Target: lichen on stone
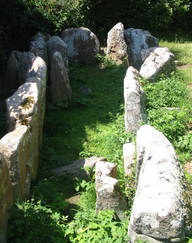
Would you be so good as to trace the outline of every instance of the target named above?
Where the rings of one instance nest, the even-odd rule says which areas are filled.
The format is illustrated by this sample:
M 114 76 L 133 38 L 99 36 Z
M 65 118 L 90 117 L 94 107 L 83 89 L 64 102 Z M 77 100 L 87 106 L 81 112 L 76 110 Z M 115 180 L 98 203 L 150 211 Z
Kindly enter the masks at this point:
M 29 109 L 35 101 L 33 96 L 27 96 L 29 97 L 25 98 L 23 102 L 21 102 L 20 106 L 22 106 L 24 110 L 25 109 Z

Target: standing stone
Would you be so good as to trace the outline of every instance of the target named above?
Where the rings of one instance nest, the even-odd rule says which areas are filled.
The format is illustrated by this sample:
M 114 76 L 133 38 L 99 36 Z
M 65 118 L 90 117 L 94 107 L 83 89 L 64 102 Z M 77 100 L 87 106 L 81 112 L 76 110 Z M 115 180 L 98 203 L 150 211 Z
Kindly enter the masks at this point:
M 8 60 L 7 67 L 4 77 L 3 81 L 4 79 L 3 89 L 6 90 L 14 90 L 18 88 L 19 86 L 18 76 L 18 72 L 20 64 L 20 59 L 22 54 L 21 52 L 13 51 L 12 50 L 11 55 Z
M 121 220 L 126 218 L 125 213 L 125 212 L 128 208 L 128 205 L 122 191 L 118 181 L 116 178 L 117 178 L 117 169 L 116 164 L 109 162 L 104 161 L 100 161 L 96 163 L 95 179 L 96 185 L 97 200 L 96 203 L 96 211 L 97 213 L 102 210 L 110 209 L 115 211 L 114 219 L 119 219 Z
M 96 61 L 95 55 L 99 53 L 100 49 L 100 44 L 98 39 L 96 35 L 87 28 L 86 28 L 80 27 L 82 28 L 67 29 L 63 30 L 60 37 L 68 46 L 67 53 L 69 60 L 75 63 L 79 63 L 82 61 L 84 61 L 88 63 L 95 63 Z
M 27 127 L 22 125 L 17 128 L 12 132 L 6 134 L 1 140 L 1 141 L 6 147 L 8 152 L 4 153 L 4 158 L 5 158 L 8 165 L 12 186 L 13 200 L 16 204 L 18 200 L 21 201 L 27 198 L 28 198 L 30 190 L 31 176 L 30 171 L 31 173 L 30 152 L 30 143 L 29 132 L 27 128 Z
M 105 177 L 105 178 L 103 181 L 103 186 L 98 189 L 96 207 L 96 212 L 97 212 L 109 209 L 109 210 L 113 210 L 115 211 L 114 218 L 117 220 L 121 220 L 126 219 L 125 211 L 128 210 L 128 205 L 126 200 L 124 196 L 118 181 L 117 179 L 110 177 Z
M 26 82 L 27 74 L 32 65 L 33 62 L 35 58 L 36 58 L 34 54 L 29 52 L 24 52 L 21 54 L 20 63 L 20 64 L 18 72 L 19 82 L 19 86 Z
M 141 78 L 141 76 L 137 70 L 132 67 L 129 67 L 127 71 L 126 75 L 124 79 L 124 90 L 125 110 L 125 122 L 126 132 L 136 133 L 135 132 L 140 128 L 142 122 L 146 123 L 147 119 L 145 108 L 146 106 L 146 100 L 144 92 L 139 82 Z
M 136 181 L 137 188 L 130 219 L 128 234 L 132 242 L 134 242 L 139 238 L 143 241 L 147 241 L 155 243 L 158 242 L 184 242 L 184 239 L 187 234 L 191 233 L 192 220 L 191 207 L 192 209 L 191 200 L 187 199 L 191 193 L 187 186 L 183 171 L 175 153 L 173 146 L 163 134 L 152 127 L 148 125 L 143 125 L 139 130 L 137 134 L 137 183 Z
M 130 29 L 126 29 L 124 33 L 125 35 L 125 41 L 127 45 L 127 48 L 129 65 L 132 66 L 138 70 L 140 70 L 140 68 L 143 63 L 141 57 L 141 50 L 151 48 L 149 47 L 159 46 L 158 42 L 156 37 L 152 36 L 149 31 L 146 31 L 141 29 L 137 29 L 129 28 Z
M 166 47 L 162 48 L 160 47 L 156 47 L 153 52 L 151 52 L 149 56 L 146 59 L 142 66 L 141 65 L 140 73 L 143 77 L 147 79 L 151 82 L 155 82 L 159 75 L 163 74 L 166 75 L 170 75 L 175 69 L 174 54 L 170 52 L 170 50 Z
M 127 45 L 124 39 L 124 26 L 122 23 L 118 23 L 108 32 L 107 43 L 107 53 L 106 51 L 107 56 L 118 63 L 122 63 L 127 56 Z
M 33 53 L 35 56 L 39 56 L 40 57 L 44 60 L 47 65 L 48 63 L 48 57 L 47 44 L 44 40 L 43 37 L 42 39 L 36 40 L 30 42 L 29 52 Z
M 134 168 L 135 164 L 135 144 L 133 143 L 127 143 L 123 145 L 123 151 L 124 163 L 125 175 L 129 177 L 132 175 L 132 172 Z
M 65 67 L 62 56 L 60 52 L 55 52 L 53 56 L 51 68 L 51 86 L 50 86 L 52 93 L 52 99 L 54 104 L 56 104 L 63 101 L 70 102 L 71 100 L 72 90 L 71 88 L 69 79 L 66 68 Z
M 67 49 L 68 47 L 66 43 L 64 43 L 64 41 L 58 36 L 53 36 L 49 38 L 48 45 L 48 51 L 50 63 L 50 67 L 52 65 L 53 57 L 54 53 L 57 51 L 61 53 L 65 66 L 65 67 L 67 71 L 69 76 L 69 66 L 67 53 Z
M 28 82 L 34 78 L 30 78 L 28 81 L 21 86 L 19 88 L 12 96 L 7 99 L 6 98 L 7 114 L 7 119 L 8 127 L 9 131 L 12 131 L 18 127 L 22 125 L 26 125 L 30 132 L 29 137 L 30 135 L 30 146 L 31 150 L 30 154 L 31 158 L 30 157 L 31 165 L 31 175 L 34 180 L 36 175 L 38 164 L 39 148 L 41 144 L 41 139 L 42 135 L 38 133 L 40 133 L 40 126 L 42 126 L 43 114 L 42 100 L 45 95 L 42 91 L 45 90 L 45 85 L 43 81 L 36 78 L 33 82 Z
M 8 154 L 9 152 L 0 140 L 0 243 L 5 243 L 7 242 L 6 238 L 7 224 L 9 216 L 9 210 L 13 203 L 12 190 L 11 179 L 10 181 L 8 166 L 6 161 L 4 157 L 4 154 Z
M 104 161 L 100 161 L 96 163 L 95 177 L 96 191 L 97 193 L 100 187 L 101 188 L 103 186 L 103 182 L 106 177 L 111 177 L 116 179 L 117 177 L 117 168 L 116 164 L 109 162 Z

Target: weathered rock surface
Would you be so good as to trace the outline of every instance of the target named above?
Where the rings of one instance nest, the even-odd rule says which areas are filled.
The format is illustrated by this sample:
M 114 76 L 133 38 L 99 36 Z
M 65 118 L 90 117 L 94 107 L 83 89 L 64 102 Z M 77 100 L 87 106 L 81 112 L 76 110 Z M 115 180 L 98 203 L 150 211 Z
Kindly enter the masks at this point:
M 125 175 L 129 177 L 132 175 L 132 172 L 134 168 L 135 164 L 135 153 L 136 147 L 135 149 L 135 145 L 132 141 L 132 143 L 127 143 L 123 145 L 123 151 L 124 163 Z
M 129 65 L 132 66 L 138 70 L 140 70 L 141 66 L 143 63 L 143 61 L 141 57 L 141 50 L 151 48 L 149 47 L 159 46 L 158 42 L 156 37 L 152 36 L 149 31 L 146 31 L 141 29 L 137 29 L 129 28 L 124 31 L 125 39 L 127 46 L 128 57 Z
M 129 226 L 128 234 L 131 239 L 131 242 L 135 242 L 139 238 L 144 241 L 154 242 L 183 242 L 186 235 L 191 229 L 192 222 L 191 207 L 191 198 L 189 201 L 187 198 L 189 194 L 187 191 L 188 189 L 183 172 L 172 145 L 164 135 L 149 125 L 143 125 L 139 130 L 137 134 L 137 190 L 133 205 Z
M 96 211 L 97 213 L 102 210 L 110 209 L 115 211 L 114 219 L 119 219 L 121 220 L 126 218 L 124 211 L 128 209 L 128 205 L 122 191 L 118 181 L 116 178 L 117 178 L 117 168 L 116 164 L 110 162 L 100 161 L 96 163 L 95 177 L 97 198 L 96 205 Z
M 70 175 L 73 177 L 79 177 L 86 180 L 92 179 L 91 178 L 93 174 L 93 169 L 98 161 L 104 161 L 107 159 L 104 157 L 98 157 L 94 156 L 94 157 L 87 158 L 74 161 L 73 162 L 72 164 L 57 168 L 52 170 L 53 174 L 58 177 L 61 176 L 69 174 Z M 81 169 L 84 168 L 83 170 Z
M 175 70 L 174 54 L 170 52 L 170 50 L 166 47 L 160 48 L 162 47 L 156 47 L 153 52 L 151 52 L 149 56 L 146 59 L 142 66 L 141 65 L 140 73 L 143 77 L 147 79 L 151 82 L 155 82 L 158 76 L 162 74 L 167 75 L 171 75 L 169 74 Z
M 29 52 L 25 52 L 21 53 L 19 69 L 18 71 L 19 83 L 18 81 L 19 86 L 26 82 L 26 80 L 29 69 L 31 69 L 32 64 L 35 59 L 36 58 L 34 54 Z
M 127 45 L 124 38 L 124 26 L 122 23 L 118 23 L 108 32 L 107 43 L 107 50 L 106 52 L 107 56 L 118 63 L 122 63 L 127 56 Z
M 115 212 L 114 218 L 120 220 L 126 219 L 125 211 L 128 209 L 128 205 L 126 200 L 122 192 L 121 188 L 117 179 L 110 177 L 105 177 L 105 178 L 103 181 L 102 187 L 99 188 L 97 194 L 96 211 L 97 213 L 102 210 L 108 210 L 106 209 L 114 210 Z
M 56 51 L 57 53 L 57 51 L 61 53 L 65 66 L 66 69 L 69 75 L 69 66 L 67 53 L 68 45 L 65 43 L 64 42 L 59 36 L 53 36 L 49 38 L 48 45 L 48 52 L 50 63 L 50 67 L 52 64 L 53 56 Z
M 116 164 L 109 162 L 104 161 L 100 161 L 96 163 L 95 177 L 96 191 L 97 193 L 100 187 L 101 188 L 103 185 L 103 181 L 104 181 L 106 177 L 111 177 L 116 179 L 117 177 L 117 168 Z
M 4 76 L 3 89 L 6 90 L 13 90 L 17 89 L 19 85 L 19 81 L 18 74 L 20 64 L 20 60 L 22 53 L 17 51 L 12 51 L 10 56 L 8 60 L 7 67 L 7 69 Z
M 30 141 L 28 128 L 26 126 L 22 125 L 17 128 L 12 132 L 6 134 L 1 140 L 1 141 L 7 149 L 7 153 L 4 153 L 4 157 L 7 163 L 9 170 L 10 177 L 12 185 L 13 200 L 15 204 L 18 200 L 20 201 L 25 199 L 29 196 L 31 180 L 31 176 L 30 171 L 31 173 L 30 152 Z
M 29 52 L 33 53 L 35 56 L 39 56 L 40 57 L 44 60 L 47 65 L 48 63 L 48 54 L 47 45 L 46 38 L 47 40 L 46 36 L 44 36 L 38 32 L 32 39 L 34 40 L 31 40 L 29 48 Z
M 12 187 L 9 175 L 9 172 L 7 163 L 3 155 L 9 153 L 6 148 L 0 140 L 0 243 L 5 243 L 7 242 L 6 238 L 7 224 L 8 219 L 10 215 L 8 210 L 9 210 L 13 203 L 12 191 Z
M 82 61 L 84 61 L 88 63 L 92 63 L 96 62 L 95 55 L 99 53 L 100 49 L 100 44 L 98 39 L 96 35 L 87 28 L 80 27 L 82 28 L 67 29 L 63 30 L 60 37 L 68 46 L 67 53 L 68 57 L 72 62 L 79 63 Z
M 31 39 L 31 41 L 38 41 L 42 40 L 46 42 L 47 44 L 47 42 L 51 36 L 52 35 L 47 34 L 45 35 L 39 32 L 37 32 Z
M 137 70 L 132 67 L 129 67 L 126 73 L 126 75 L 124 79 L 124 90 L 125 110 L 125 122 L 126 132 L 136 133 L 135 132 L 140 128 L 142 122 L 146 123 L 147 119 L 146 113 L 145 111 L 146 101 L 144 92 L 139 82 L 141 78 L 141 76 Z
M 52 93 L 52 99 L 54 104 L 56 104 L 63 101 L 70 102 L 71 101 L 72 91 L 70 84 L 70 82 L 61 53 L 57 51 L 53 54 L 51 68 L 51 86 L 50 86 Z
M 7 122 L 9 131 L 12 131 L 21 125 L 26 125 L 30 131 L 31 155 L 31 175 L 34 180 L 36 175 L 38 164 L 39 148 L 41 144 L 42 133 L 43 119 L 44 115 L 45 101 L 46 80 L 38 78 L 29 78 L 26 83 L 19 87 L 19 89 L 10 97 L 6 100 L 7 112 Z

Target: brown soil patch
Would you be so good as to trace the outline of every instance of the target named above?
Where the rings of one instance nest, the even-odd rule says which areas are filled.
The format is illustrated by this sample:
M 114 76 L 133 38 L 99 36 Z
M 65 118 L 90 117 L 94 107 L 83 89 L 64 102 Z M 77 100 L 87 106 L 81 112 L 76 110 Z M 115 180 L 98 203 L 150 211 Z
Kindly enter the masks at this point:
M 192 175 L 192 161 L 191 161 L 187 163 L 186 163 L 183 169 L 187 172 L 187 173 Z
M 77 205 L 79 205 L 80 197 L 80 195 L 76 195 L 74 196 L 73 196 L 65 200 L 67 202 L 70 204 Z
M 191 66 L 192 68 L 192 64 L 187 64 L 185 65 L 177 66 L 178 69 L 182 69 L 185 70 L 190 68 Z

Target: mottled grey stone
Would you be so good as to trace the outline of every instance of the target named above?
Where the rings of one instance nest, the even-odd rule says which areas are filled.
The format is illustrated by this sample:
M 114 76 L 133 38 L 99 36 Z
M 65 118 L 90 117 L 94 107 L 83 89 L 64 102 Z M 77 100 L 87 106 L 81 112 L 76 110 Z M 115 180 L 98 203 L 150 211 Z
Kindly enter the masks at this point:
M 163 74 L 166 75 L 170 75 L 175 69 L 174 54 L 170 52 L 170 51 L 167 47 L 161 48 L 162 47 L 159 47 L 155 48 L 145 60 L 145 61 L 141 67 L 140 72 L 140 73 L 143 77 L 147 79 L 151 82 L 155 82 L 159 75 Z
M 67 53 L 69 60 L 70 60 L 75 63 L 81 63 L 79 62 L 84 61 L 87 63 L 95 63 L 96 61 L 95 55 L 99 53 L 100 49 L 100 44 L 98 39 L 96 35 L 87 28 L 80 27 L 82 28 L 67 29 L 63 30 L 60 37 L 68 46 Z
M 185 237 L 192 225 L 191 204 L 191 199 L 188 201 L 189 192 L 185 178 L 182 169 L 172 145 L 164 135 L 149 125 L 143 125 L 139 130 L 137 134 L 137 175 L 136 184 L 137 188 L 130 219 L 128 234 L 131 239 L 131 242 L 135 242 L 139 238 L 144 241 L 155 242 L 183 242 Z
M 8 152 L 4 154 L 4 156 L 8 165 L 12 187 L 13 198 L 13 202 L 16 203 L 25 199 L 28 198 L 30 191 L 31 177 L 31 173 L 30 150 L 30 142 L 29 131 L 27 127 L 23 125 L 18 127 L 13 131 L 11 132 L 6 134 L 1 140 L 1 141 L 6 147 Z
M 52 94 L 52 99 L 54 104 L 65 101 L 66 102 L 71 102 L 72 90 L 70 85 L 70 81 L 68 75 L 61 53 L 57 51 L 53 55 L 51 67 L 51 86 L 50 86 Z
M 151 48 L 149 47 L 159 46 L 158 42 L 156 37 L 152 36 L 149 31 L 138 29 L 129 28 L 124 31 L 125 39 L 127 46 L 128 57 L 129 65 L 132 66 L 138 70 L 140 70 L 140 68 L 143 63 L 141 56 L 141 50 Z
M 107 43 L 107 49 L 106 53 L 108 57 L 112 60 L 116 61 L 117 63 L 121 63 L 125 60 L 123 59 L 127 59 L 127 45 L 124 38 L 124 26 L 122 23 L 118 23 L 108 32 Z
M 146 100 L 144 92 L 139 82 L 141 78 L 141 76 L 137 70 L 132 67 L 129 67 L 126 73 L 126 75 L 124 79 L 124 90 L 125 110 L 125 122 L 126 132 L 128 132 L 135 133 L 140 127 L 143 122 L 146 123 L 147 119 L 145 108 L 146 106 Z
M 8 60 L 7 67 L 3 80 L 3 89 L 6 90 L 14 90 L 18 88 L 19 86 L 19 81 L 18 74 L 20 63 L 20 59 L 22 54 L 21 52 L 13 51 L 12 51 L 10 56 Z

